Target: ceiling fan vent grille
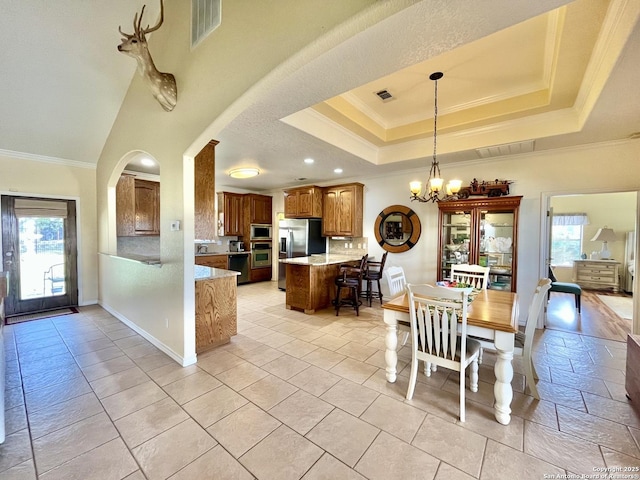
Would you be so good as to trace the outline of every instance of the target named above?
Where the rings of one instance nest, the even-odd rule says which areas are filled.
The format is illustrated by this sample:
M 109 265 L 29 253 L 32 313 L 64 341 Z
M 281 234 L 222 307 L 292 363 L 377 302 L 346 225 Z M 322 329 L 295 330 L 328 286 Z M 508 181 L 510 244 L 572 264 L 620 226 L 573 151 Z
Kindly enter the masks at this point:
M 191 47 L 194 48 L 205 38 L 219 26 L 221 22 L 221 0 L 191 0 L 192 10 L 191 33 Z
M 535 141 L 530 139 L 529 141 L 519 142 L 508 144 L 499 145 L 483 148 L 476 149 L 477 157 L 484 159 L 498 156 L 522 154 L 523 153 L 533 152 L 534 150 Z
M 388 90 L 384 89 L 377 92 L 376 93 L 376 94 L 381 100 L 386 101 L 392 100 L 394 98 L 390 92 Z

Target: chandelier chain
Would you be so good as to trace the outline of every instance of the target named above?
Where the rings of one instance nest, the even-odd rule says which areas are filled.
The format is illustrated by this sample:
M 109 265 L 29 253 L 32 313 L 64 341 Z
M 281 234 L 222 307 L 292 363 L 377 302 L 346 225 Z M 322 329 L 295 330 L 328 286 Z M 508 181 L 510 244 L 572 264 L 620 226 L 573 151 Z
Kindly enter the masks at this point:
M 437 79 L 433 82 L 435 83 L 434 96 L 434 130 L 433 135 L 434 139 L 433 154 L 433 160 L 437 165 L 437 159 L 436 155 L 437 147 L 437 129 L 438 107 L 438 81 Z

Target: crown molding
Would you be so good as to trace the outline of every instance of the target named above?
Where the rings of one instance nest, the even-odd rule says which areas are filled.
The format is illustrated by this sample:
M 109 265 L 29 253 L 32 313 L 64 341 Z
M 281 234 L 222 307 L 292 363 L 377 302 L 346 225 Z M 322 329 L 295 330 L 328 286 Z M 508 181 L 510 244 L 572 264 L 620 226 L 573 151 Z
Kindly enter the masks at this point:
M 284 123 L 311 135 L 327 143 L 350 153 L 358 157 L 377 165 L 380 148 L 365 140 L 348 129 L 337 123 L 311 108 L 307 108 L 279 120 Z
M 574 105 L 581 122 L 581 127 L 585 123 L 592 111 L 613 70 L 640 15 L 640 2 L 627 0 L 612 0 L 608 10 L 590 60 L 583 78 L 582 84 Z
M 96 164 L 85 162 L 60 158 L 15 151 L 0 149 L 0 156 L 3 156 L 11 158 L 34 161 L 44 163 L 75 167 L 77 168 L 96 169 Z

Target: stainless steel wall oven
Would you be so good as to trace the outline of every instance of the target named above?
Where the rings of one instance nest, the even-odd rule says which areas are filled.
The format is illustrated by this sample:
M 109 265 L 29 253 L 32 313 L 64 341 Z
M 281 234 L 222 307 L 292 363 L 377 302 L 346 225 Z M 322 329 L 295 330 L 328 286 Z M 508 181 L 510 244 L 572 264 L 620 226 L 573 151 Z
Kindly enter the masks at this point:
M 272 268 L 272 242 L 259 241 L 257 242 L 251 242 L 251 268 Z

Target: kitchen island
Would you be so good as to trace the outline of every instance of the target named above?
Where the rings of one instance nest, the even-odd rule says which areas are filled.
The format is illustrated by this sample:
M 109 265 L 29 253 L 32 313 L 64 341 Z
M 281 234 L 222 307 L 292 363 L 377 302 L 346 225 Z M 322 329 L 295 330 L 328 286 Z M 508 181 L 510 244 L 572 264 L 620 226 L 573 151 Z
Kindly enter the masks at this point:
M 240 273 L 234 271 L 197 265 L 194 266 L 195 287 L 196 339 L 196 353 L 200 353 L 230 341 L 230 337 L 237 334 L 237 294 L 236 277 Z
M 335 280 L 341 264 L 359 261 L 362 257 L 358 255 L 330 254 L 318 254 L 305 257 L 291 258 L 278 260 L 286 265 L 286 308 L 300 310 L 307 314 L 313 314 L 317 310 L 330 306 L 335 294 Z

